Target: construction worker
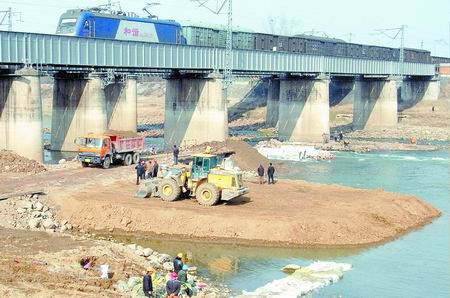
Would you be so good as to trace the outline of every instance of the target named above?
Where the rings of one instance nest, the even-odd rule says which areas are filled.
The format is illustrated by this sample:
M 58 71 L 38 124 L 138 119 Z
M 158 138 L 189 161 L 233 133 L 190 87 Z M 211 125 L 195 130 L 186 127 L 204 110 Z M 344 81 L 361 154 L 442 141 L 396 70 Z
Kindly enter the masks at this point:
M 183 266 L 184 265 L 182 260 L 183 256 L 183 254 L 179 252 L 173 261 L 174 272 L 175 271 L 178 275 L 178 272 L 182 270 Z
M 267 168 L 268 180 L 268 184 L 274 184 L 274 177 L 275 169 L 272 163 L 270 163 L 268 169 Z
M 145 177 L 145 168 L 143 160 L 141 163 L 140 161 L 136 167 L 135 166 L 137 176 L 136 185 L 138 185 L 140 184 L 140 180 L 143 180 Z
M 151 267 L 148 267 L 144 273 L 143 282 L 143 291 L 145 296 L 148 297 L 152 297 L 153 291 L 153 284 L 151 275 L 154 271 L 155 270 Z
M 178 164 L 179 150 L 179 148 L 175 145 L 173 145 L 173 160 L 175 165 Z
M 154 161 L 153 159 L 152 173 L 152 177 L 155 178 L 158 176 L 159 166 L 159 165 L 156 159 Z
M 261 163 L 257 169 L 257 171 L 259 179 L 259 184 L 264 184 L 264 178 L 265 172 L 264 168 Z
M 205 150 L 204 153 L 205 154 L 211 154 L 211 151 L 212 149 L 210 145 L 207 145 Z

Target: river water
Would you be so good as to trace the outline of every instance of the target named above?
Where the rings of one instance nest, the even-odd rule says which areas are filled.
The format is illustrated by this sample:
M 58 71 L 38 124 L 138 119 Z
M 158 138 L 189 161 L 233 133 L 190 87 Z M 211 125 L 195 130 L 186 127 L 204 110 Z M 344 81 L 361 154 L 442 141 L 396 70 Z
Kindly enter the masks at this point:
M 252 290 L 271 281 L 285 276 L 280 270 L 284 265 L 292 263 L 306 265 L 315 260 L 326 260 L 353 264 L 353 270 L 345 273 L 344 279 L 330 286 L 313 293 L 310 297 L 390 297 L 450 297 L 449 230 L 449 153 L 444 151 L 436 152 L 400 152 L 359 154 L 355 153 L 337 153 L 337 158 L 332 161 L 291 162 L 286 164 L 290 167 L 289 175 L 279 178 L 302 179 L 313 182 L 338 184 L 361 188 L 382 188 L 388 191 L 414 195 L 430 203 L 442 211 L 443 215 L 432 223 L 389 243 L 366 249 L 289 249 L 255 248 L 227 245 L 215 245 L 198 243 L 138 240 L 133 241 L 174 255 L 179 251 L 191 251 L 193 261 L 202 271 L 218 281 L 226 283 L 235 291 Z

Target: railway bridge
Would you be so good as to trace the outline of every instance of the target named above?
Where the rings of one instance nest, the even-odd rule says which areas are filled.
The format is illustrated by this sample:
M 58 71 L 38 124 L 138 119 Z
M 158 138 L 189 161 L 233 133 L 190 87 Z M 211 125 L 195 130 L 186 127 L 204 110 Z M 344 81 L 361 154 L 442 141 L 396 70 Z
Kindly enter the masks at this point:
M 0 31 L 0 147 L 16 151 L 20 154 L 41 161 L 43 150 L 42 130 L 43 126 L 40 93 L 40 80 L 42 76 L 53 76 L 54 82 L 51 145 L 52 150 L 70 151 L 75 150 L 74 138 L 87 132 L 100 133 L 107 129 L 136 131 L 137 121 L 137 82 L 140 76 L 159 75 L 166 79 L 166 101 L 164 134 L 166 147 L 188 140 L 195 140 L 199 143 L 210 141 L 224 141 L 228 134 L 226 91 L 221 73 L 227 62 L 225 49 L 172 44 L 149 43 Z M 439 84 L 435 77 L 435 64 L 415 63 L 309 55 L 292 53 L 248 50 L 233 50 L 232 67 L 235 76 L 257 76 L 269 78 L 268 112 L 267 123 L 278 126 L 280 138 L 292 141 L 321 141 L 323 133 L 329 133 L 329 123 L 330 81 L 342 96 L 354 95 L 354 128 L 367 129 L 397 125 L 397 84 L 403 84 L 402 93 L 409 101 L 424 98 L 437 98 Z

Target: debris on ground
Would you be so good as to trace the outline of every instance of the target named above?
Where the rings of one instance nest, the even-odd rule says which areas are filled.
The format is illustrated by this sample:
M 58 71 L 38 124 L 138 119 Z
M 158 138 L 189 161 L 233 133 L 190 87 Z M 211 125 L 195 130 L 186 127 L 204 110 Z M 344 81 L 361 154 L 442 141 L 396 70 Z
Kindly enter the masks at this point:
M 19 155 L 11 151 L 7 150 L 0 150 L 0 173 L 16 173 L 33 174 L 37 174 L 43 172 L 47 170 L 44 165 L 34 160 L 31 160 L 25 157 Z

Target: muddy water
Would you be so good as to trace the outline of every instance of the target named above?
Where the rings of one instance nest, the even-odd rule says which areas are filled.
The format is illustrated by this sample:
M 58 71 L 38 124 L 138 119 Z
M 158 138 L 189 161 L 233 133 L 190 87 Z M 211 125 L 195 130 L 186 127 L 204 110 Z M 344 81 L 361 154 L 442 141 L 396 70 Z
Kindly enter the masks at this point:
M 322 162 L 293 162 L 285 164 L 291 169 L 285 178 L 302 179 L 314 182 L 339 184 L 362 188 L 382 188 L 389 191 L 415 195 L 429 202 L 443 212 L 443 216 L 425 227 L 384 245 L 365 249 L 287 249 L 261 248 L 181 242 L 153 241 L 134 239 L 125 239 L 140 243 L 158 250 L 174 254 L 180 251 L 189 251 L 194 263 L 218 281 L 224 282 L 237 292 L 244 290 L 251 290 L 268 282 L 284 276 L 278 269 L 289 263 L 305 265 L 315 260 L 330 260 L 354 264 L 354 269 L 346 274 L 344 279 L 333 285 L 314 293 L 312 297 L 336 297 L 340 295 L 344 297 L 450 297 L 449 265 L 449 153 L 443 152 L 409 152 L 360 154 L 350 153 L 337 153 L 337 160 Z

